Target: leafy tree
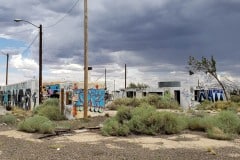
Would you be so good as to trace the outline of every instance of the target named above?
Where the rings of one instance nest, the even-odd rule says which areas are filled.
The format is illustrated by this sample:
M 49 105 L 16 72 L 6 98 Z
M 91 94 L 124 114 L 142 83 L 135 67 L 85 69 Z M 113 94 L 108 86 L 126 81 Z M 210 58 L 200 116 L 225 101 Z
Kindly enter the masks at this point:
M 140 83 L 136 84 L 132 82 L 128 85 L 127 89 L 128 88 L 144 89 L 150 87 L 146 84 L 141 83 L 140 85 Z
M 220 80 L 218 77 L 217 72 L 216 66 L 216 62 L 213 56 L 212 56 L 210 60 L 204 57 L 202 57 L 202 60 L 198 60 L 191 56 L 190 55 L 188 63 L 189 65 L 189 75 L 194 74 L 194 72 L 199 72 L 197 71 L 203 72 L 207 74 L 209 74 L 215 78 L 220 86 L 221 86 L 223 90 L 227 101 L 228 101 L 229 98 L 224 85 Z

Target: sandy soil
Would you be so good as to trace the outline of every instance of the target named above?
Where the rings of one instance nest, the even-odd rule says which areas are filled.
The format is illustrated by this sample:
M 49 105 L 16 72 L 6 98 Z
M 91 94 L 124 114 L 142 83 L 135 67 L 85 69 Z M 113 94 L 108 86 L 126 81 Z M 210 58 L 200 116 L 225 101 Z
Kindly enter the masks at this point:
M 57 136 L 50 139 L 54 140 L 56 143 L 65 142 L 79 142 L 92 144 L 96 144 L 104 140 L 110 140 L 113 142 L 126 142 L 140 145 L 145 148 L 152 150 L 156 150 L 162 148 L 178 148 L 197 149 L 201 149 L 205 150 L 209 148 L 230 147 L 240 148 L 240 139 L 236 139 L 231 141 L 217 140 L 207 138 L 202 134 L 185 133 L 177 135 L 159 136 L 140 136 L 118 137 L 107 137 L 103 136 L 98 133 L 90 132 L 87 130 L 83 130 L 83 132 L 77 133 L 77 131 L 73 134 L 68 134 L 61 136 Z M 0 132 L 0 135 L 28 141 L 38 142 L 40 143 L 44 141 L 40 139 L 37 139 L 37 135 L 35 134 L 26 133 L 14 130 L 10 130 L 8 131 L 4 131 Z M 105 144 L 110 148 L 112 147 L 121 148 L 121 146 L 114 146 L 110 144 Z

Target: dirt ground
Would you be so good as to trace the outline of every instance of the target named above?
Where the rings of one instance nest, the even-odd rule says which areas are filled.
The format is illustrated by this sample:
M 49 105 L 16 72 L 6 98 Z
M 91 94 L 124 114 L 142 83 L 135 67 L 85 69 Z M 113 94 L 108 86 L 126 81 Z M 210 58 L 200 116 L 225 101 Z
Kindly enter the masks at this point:
M 206 138 L 206 134 L 202 132 L 197 132 L 185 131 L 180 134 L 174 135 L 144 136 L 131 135 L 127 137 L 105 137 L 100 134 L 98 130 L 94 130 L 80 129 L 73 132 L 64 134 L 59 136 L 54 136 L 46 138 L 38 139 L 44 135 L 38 134 L 33 134 L 21 132 L 16 130 L 15 126 L 8 126 L 0 123 L 0 159 L 3 160 L 69 160 L 89 159 L 110 160 L 134 160 L 148 159 L 155 160 L 185 160 L 189 159 L 194 160 L 215 159 L 217 160 L 240 159 L 240 137 L 231 141 L 223 141 Z M 88 121 L 94 126 L 101 122 L 97 117 L 94 121 Z

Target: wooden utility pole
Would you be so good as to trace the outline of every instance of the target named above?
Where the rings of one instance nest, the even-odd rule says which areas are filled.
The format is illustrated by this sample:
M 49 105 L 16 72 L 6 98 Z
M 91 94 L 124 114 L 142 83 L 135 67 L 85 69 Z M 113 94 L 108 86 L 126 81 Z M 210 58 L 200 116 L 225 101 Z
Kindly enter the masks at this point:
M 9 58 L 9 54 L 6 54 L 7 58 L 6 69 L 6 87 L 8 84 L 8 64 Z
M 107 72 L 105 67 L 105 90 L 107 90 L 107 85 L 106 78 L 106 74 Z
M 87 4 L 87 0 L 84 0 L 84 118 L 87 118 L 88 116 L 88 15 Z
M 125 63 L 125 88 L 126 90 L 126 85 L 127 81 L 126 83 L 127 76 L 127 74 L 126 71 L 127 73 L 126 65 Z
M 39 29 L 39 104 L 43 103 L 42 102 L 42 24 L 40 24 Z

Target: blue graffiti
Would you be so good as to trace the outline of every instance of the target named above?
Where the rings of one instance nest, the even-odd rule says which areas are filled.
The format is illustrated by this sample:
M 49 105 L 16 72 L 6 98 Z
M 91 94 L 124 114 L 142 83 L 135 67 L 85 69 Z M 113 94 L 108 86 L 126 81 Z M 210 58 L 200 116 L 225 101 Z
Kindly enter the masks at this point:
M 88 106 L 90 111 L 101 112 L 105 105 L 105 98 L 104 100 L 105 94 L 105 90 L 103 89 L 89 89 L 88 92 Z M 84 90 L 82 89 L 75 89 L 77 90 L 73 90 L 73 96 L 77 97 L 77 102 L 76 100 L 75 104 L 79 109 L 79 111 L 81 111 L 83 110 L 84 98 Z
M 207 90 L 200 90 L 199 95 L 198 101 L 201 102 L 202 102 L 207 99 L 208 100 L 214 102 L 218 101 L 222 101 L 224 100 L 223 96 L 224 98 L 224 94 L 222 89 L 211 89 Z

